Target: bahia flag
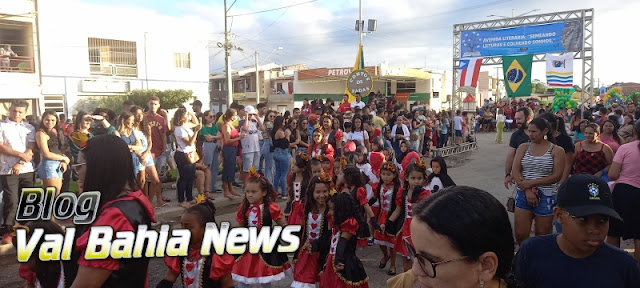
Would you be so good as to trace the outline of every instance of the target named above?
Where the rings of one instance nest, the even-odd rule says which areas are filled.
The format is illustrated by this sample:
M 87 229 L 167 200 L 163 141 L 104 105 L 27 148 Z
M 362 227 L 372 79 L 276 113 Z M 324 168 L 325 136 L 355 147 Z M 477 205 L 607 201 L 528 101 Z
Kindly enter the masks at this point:
M 464 58 L 459 61 L 458 76 L 459 74 L 458 86 L 462 91 L 470 93 L 475 93 L 475 88 L 477 87 L 479 71 L 482 64 L 483 58 Z
M 547 86 L 551 88 L 571 88 L 573 85 L 573 53 L 566 53 L 559 56 L 555 56 L 551 54 L 546 54 L 546 68 Z
M 505 85 L 508 97 L 512 97 L 531 96 L 531 70 L 533 57 L 533 53 L 528 55 L 516 56 L 502 56 L 503 64 L 504 77 L 506 85 Z

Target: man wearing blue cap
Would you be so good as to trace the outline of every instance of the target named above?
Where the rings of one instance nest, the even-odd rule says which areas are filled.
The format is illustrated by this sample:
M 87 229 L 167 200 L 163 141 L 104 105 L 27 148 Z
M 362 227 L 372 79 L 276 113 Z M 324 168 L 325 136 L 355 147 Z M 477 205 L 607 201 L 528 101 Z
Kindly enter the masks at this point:
M 557 205 L 554 209 L 554 215 L 562 226 L 562 233 L 530 238 L 522 244 L 516 256 L 514 271 L 516 279 L 522 287 L 640 287 L 640 269 L 636 260 L 626 252 L 604 242 L 608 232 L 610 218 L 621 219 L 618 213 L 614 210 L 611 193 L 606 182 L 594 175 L 580 174 L 569 178 L 558 189 Z

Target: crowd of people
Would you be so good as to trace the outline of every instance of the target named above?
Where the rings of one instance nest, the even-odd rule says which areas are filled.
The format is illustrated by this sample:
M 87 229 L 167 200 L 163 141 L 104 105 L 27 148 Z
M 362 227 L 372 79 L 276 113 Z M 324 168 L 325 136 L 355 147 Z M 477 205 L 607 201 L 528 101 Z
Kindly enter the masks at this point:
M 620 115 L 619 109 L 579 112 L 565 115 L 540 111 L 536 116 L 527 105 L 519 106 L 511 118 L 517 129 L 511 136 L 506 163 L 505 188 L 515 184 L 515 222 L 512 229 L 505 206 L 488 192 L 455 184 L 442 157 L 431 157 L 430 147 L 450 144 L 446 137 L 454 130 L 451 146 L 469 141 L 468 115 L 456 112 L 451 126 L 448 112 L 434 113 L 416 105 L 408 109 L 393 100 L 348 101 L 347 95 L 335 110 L 333 101 L 315 100 L 282 115 L 261 103 L 255 108 L 234 103 L 224 113 L 202 112 L 202 102 L 192 102 L 193 112 L 179 107 L 170 121 L 158 98 L 150 98 L 147 109 L 125 102 L 120 116 L 105 108 L 76 114 L 73 130 L 62 124 L 55 113 L 45 111 L 37 128 L 22 120 L 28 107 L 24 101 L 13 102 L 8 118 L 0 123 L 1 182 L 3 187 L 4 242 L 11 242 L 19 190 L 34 185 L 35 172 L 43 184 L 64 191 L 69 179 L 77 178 L 79 191 L 100 191 L 102 195 L 96 221 L 90 226 L 111 226 L 116 231 L 137 231 L 138 225 L 154 223 L 155 211 L 165 206 L 161 183 L 168 174 L 167 165 L 174 165 L 178 172 L 177 188 L 178 204 L 185 209 L 180 225 L 191 231 L 188 257 L 165 257 L 166 275 L 156 287 L 171 287 L 178 280 L 186 287 L 270 287 L 272 282 L 291 277 L 293 287 L 368 287 L 368 274 L 358 256 L 358 249 L 375 244 L 380 247 L 379 269 L 396 276 L 396 257 L 399 253 L 403 272 L 388 281 L 390 287 L 410 287 L 418 280 L 424 287 L 640 287 L 638 218 L 640 145 L 640 126 L 633 103 Z M 77 229 L 72 261 L 42 261 L 33 259 L 20 267 L 20 275 L 30 284 L 48 288 L 71 282 L 70 287 L 147 287 L 148 258 L 87 260 L 83 257 L 90 227 Z M 242 198 L 236 214 L 237 227 L 302 226 L 300 247 L 289 262 L 289 256 L 276 250 L 255 254 L 203 256 L 199 254 L 206 223 L 215 222 L 214 191 L 231 199 Z M 29 231 L 40 227 L 51 233 L 61 233 L 64 223 L 56 220 L 23 223 Z M 636 240 L 636 259 L 619 248 L 620 238 Z M 631 138 L 619 137 L 620 123 L 631 127 Z M 221 189 L 217 180 L 221 161 L 223 165 Z M 604 140 L 609 136 L 619 145 L 615 149 Z M 490 120 L 486 129 L 504 128 Z M 287 202 L 283 210 L 276 203 L 279 198 Z M 595 264 L 602 268 L 596 273 L 590 268 Z M 536 237 L 530 238 L 532 224 Z

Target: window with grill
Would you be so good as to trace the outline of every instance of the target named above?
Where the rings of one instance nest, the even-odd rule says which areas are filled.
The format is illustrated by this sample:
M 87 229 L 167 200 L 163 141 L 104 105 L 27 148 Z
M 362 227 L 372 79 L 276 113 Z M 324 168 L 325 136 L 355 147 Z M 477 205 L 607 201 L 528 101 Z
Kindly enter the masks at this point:
M 128 41 L 108 39 L 94 38 L 88 38 L 89 59 L 90 73 L 93 75 L 130 77 L 137 77 L 137 55 L 136 42 L 132 41 Z
M 178 52 L 174 53 L 174 64 L 176 68 L 190 68 L 190 53 L 176 53 Z

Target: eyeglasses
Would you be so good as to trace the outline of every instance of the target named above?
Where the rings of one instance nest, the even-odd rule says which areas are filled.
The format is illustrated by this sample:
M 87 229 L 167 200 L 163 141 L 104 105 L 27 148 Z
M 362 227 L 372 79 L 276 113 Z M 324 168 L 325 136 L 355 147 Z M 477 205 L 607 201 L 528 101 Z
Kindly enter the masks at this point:
M 468 256 L 463 256 L 456 258 L 448 260 L 438 262 L 434 262 L 431 260 L 417 253 L 411 244 L 408 240 L 408 238 L 403 238 L 404 244 L 409 255 L 409 258 L 413 260 L 417 260 L 424 274 L 431 278 L 436 278 L 436 266 L 448 263 L 462 260 L 468 258 Z M 429 264 L 431 265 L 427 265 L 427 261 Z

